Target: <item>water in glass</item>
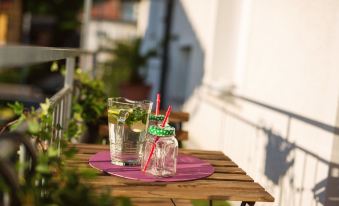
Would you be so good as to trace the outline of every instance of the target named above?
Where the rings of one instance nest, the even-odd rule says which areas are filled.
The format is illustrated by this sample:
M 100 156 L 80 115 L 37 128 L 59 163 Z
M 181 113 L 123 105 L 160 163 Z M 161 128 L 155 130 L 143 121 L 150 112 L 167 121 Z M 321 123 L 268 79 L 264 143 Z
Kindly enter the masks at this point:
M 140 164 L 140 143 L 144 141 L 148 124 L 148 116 L 151 110 L 152 102 L 148 101 L 132 101 L 125 98 L 117 97 L 119 98 L 108 98 L 108 118 L 109 132 L 110 150 L 111 160 L 112 164 L 121 165 L 136 165 Z

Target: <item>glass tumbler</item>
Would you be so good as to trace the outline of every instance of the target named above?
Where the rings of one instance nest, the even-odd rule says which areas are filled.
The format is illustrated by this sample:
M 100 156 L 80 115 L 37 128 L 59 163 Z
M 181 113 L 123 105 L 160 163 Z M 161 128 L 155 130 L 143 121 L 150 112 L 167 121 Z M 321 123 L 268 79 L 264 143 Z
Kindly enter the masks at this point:
M 178 143 L 175 137 L 175 129 L 170 126 L 165 126 L 163 129 L 161 126 L 157 126 L 151 125 L 148 130 L 148 133 L 144 145 L 144 151 L 141 160 L 141 170 L 147 173 L 155 176 L 164 177 L 174 176 L 176 173 L 177 160 L 178 152 Z
M 110 152 L 111 160 L 112 164 L 121 165 L 121 166 L 130 165 L 140 165 L 140 144 L 144 141 L 148 125 L 148 120 L 149 116 L 152 106 L 152 102 L 148 101 L 134 101 L 121 97 L 114 98 L 108 98 L 108 120 L 109 132 Z

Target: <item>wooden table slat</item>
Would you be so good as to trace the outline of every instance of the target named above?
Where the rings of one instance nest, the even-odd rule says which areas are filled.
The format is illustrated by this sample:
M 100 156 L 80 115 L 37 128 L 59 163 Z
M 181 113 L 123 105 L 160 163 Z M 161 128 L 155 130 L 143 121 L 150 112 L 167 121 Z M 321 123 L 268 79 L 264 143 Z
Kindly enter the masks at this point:
M 177 140 L 183 141 L 188 140 L 189 136 L 188 135 L 188 131 L 181 130 L 177 130 L 176 133 L 175 138 L 176 136 Z
M 218 180 L 229 180 L 246 181 L 255 181 L 252 178 L 246 175 L 242 174 L 236 174 L 220 173 L 215 173 L 205 179 Z
M 272 201 L 273 199 L 269 194 L 261 190 L 255 191 L 257 190 L 239 190 L 235 189 L 229 190 L 223 190 L 211 188 L 203 192 L 201 191 L 199 192 L 195 189 L 188 189 L 180 190 L 168 188 L 164 189 L 160 189 L 150 190 L 146 187 L 142 189 L 133 187 L 126 189 L 120 187 L 116 187 L 112 190 L 112 194 L 116 196 L 143 197 L 148 198 L 166 198 L 173 197 L 176 199 L 217 199 L 222 200 L 222 199 L 234 201 Z M 199 194 L 197 196 L 197 191 Z
M 93 179 L 83 181 L 93 186 L 99 193 L 102 188 L 108 188 L 112 189 L 112 195 L 121 196 L 125 196 L 140 199 L 136 202 L 140 205 L 152 205 L 151 202 L 154 201 L 154 205 L 163 201 L 165 206 L 168 202 L 169 198 L 180 199 L 212 199 L 242 201 L 248 201 L 257 202 L 255 201 L 271 202 L 275 199 L 262 187 L 257 183 L 240 168 L 229 158 L 221 152 L 217 151 L 205 151 L 199 150 L 181 149 L 180 153 L 193 155 L 206 161 L 212 164 L 215 169 L 215 173 L 206 178 L 192 181 L 169 183 L 160 182 L 148 183 L 111 176 L 98 171 L 98 176 Z M 88 164 L 88 160 L 90 156 L 100 151 L 108 150 L 108 145 L 93 145 L 79 144 L 74 146 L 78 149 L 78 153 L 70 160 L 66 160 L 66 165 L 71 168 L 91 168 Z M 186 200 L 185 204 L 190 205 Z M 168 199 L 165 201 L 158 199 Z M 150 199 L 143 199 L 145 198 L 152 198 Z
M 174 123 L 179 123 L 188 122 L 189 120 L 189 113 L 185 112 L 180 112 L 172 111 L 169 118 L 169 122 Z M 160 114 L 164 114 L 165 116 L 166 111 L 160 111 Z
M 112 186 L 129 187 L 133 186 L 134 187 L 147 187 L 153 190 L 154 189 L 165 188 L 163 187 L 170 188 L 185 189 L 189 188 L 193 189 L 200 188 L 212 188 L 210 187 L 221 189 L 246 189 L 250 190 L 254 189 L 259 190 L 264 190 L 258 183 L 250 182 L 243 181 L 243 182 L 235 180 L 231 180 L 226 183 L 222 181 L 217 181 L 206 179 L 197 180 L 193 181 L 181 182 L 170 183 L 162 182 L 156 182 L 148 183 L 116 177 L 109 176 L 99 176 L 94 179 L 85 180 L 95 186 Z

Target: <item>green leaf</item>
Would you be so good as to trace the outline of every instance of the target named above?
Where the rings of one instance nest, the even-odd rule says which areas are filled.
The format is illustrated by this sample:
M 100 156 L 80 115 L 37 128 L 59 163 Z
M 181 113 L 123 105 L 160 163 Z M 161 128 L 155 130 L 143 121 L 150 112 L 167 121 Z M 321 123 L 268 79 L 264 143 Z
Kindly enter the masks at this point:
M 58 155 L 58 149 L 53 147 L 49 147 L 48 150 L 48 157 L 51 158 L 59 156 Z
M 74 156 L 77 152 L 78 151 L 77 148 L 73 147 L 70 148 L 63 151 L 63 155 L 65 155 L 65 157 L 70 158 Z
M 51 66 L 50 69 L 53 73 L 54 72 L 58 71 L 59 67 L 58 68 L 58 63 L 55 61 L 54 61 Z
M 32 134 L 37 134 L 40 130 L 40 125 L 37 119 L 29 119 L 31 120 L 27 121 L 28 127 L 28 131 Z
M 49 99 L 47 99 L 46 98 L 45 103 L 42 103 L 40 104 L 42 115 L 48 115 L 48 114 L 50 110 L 49 109 L 51 104 Z
M 81 169 L 79 172 L 80 175 L 84 178 L 88 179 L 92 179 L 97 176 L 97 172 L 95 170 L 91 169 Z
M 129 198 L 125 197 L 116 197 L 115 201 L 115 205 L 118 206 L 132 206 L 131 200 Z
M 42 174 L 49 174 L 50 172 L 48 165 L 43 164 L 39 164 L 38 166 L 37 164 L 36 171 Z
M 22 115 L 24 110 L 24 106 L 23 104 L 16 101 L 14 104 L 8 104 L 8 105 L 13 111 L 16 115 Z
M 22 116 L 18 117 L 20 118 L 18 119 L 17 120 L 14 124 L 10 126 L 10 131 L 14 131 L 21 125 L 22 125 L 26 118 L 23 114 Z

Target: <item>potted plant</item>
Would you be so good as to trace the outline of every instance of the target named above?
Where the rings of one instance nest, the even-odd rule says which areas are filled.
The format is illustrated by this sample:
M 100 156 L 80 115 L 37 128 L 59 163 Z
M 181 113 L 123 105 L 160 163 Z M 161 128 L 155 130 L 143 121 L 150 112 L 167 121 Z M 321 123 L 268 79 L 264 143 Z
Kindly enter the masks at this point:
M 121 71 L 121 73 L 128 73 L 128 77 L 126 81 L 122 81 L 118 86 L 118 95 L 134 100 L 143 100 L 148 98 L 150 91 L 151 87 L 149 85 L 145 84 L 144 80 L 147 74 L 147 71 L 145 67 L 148 59 L 156 53 L 154 51 L 150 51 L 143 55 L 140 53 L 141 39 L 139 38 L 129 40 L 124 40 L 116 41 L 114 45 L 113 49 L 110 50 L 113 55 L 113 58 L 111 62 L 109 62 L 110 68 L 107 69 Z M 110 81 L 104 75 L 104 79 L 106 78 L 106 82 Z M 115 73 L 115 75 L 121 75 L 116 73 Z
M 72 113 L 74 117 L 84 124 L 86 131 L 84 135 L 82 135 L 81 142 L 90 143 L 97 143 L 99 139 L 99 130 L 101 125 L 107 125 L 107 120 L 106 105 L 107 95 L 105 94 L 103 81 L 95 78 L 90 77 L 88 73 L 83 72 L 81 69 L 76 69 L 74 77 L 74 90 L 72 102 Z M 51 66 L 51 71 L 59 71 L 59 66 L 55 61 Z M 60 68 L 60 72 L 64 75 L 64 68 Z
M 86 125 L 87 129 L 87 133 L 83 136 L 82 142 L 91 143 L 96 143 L 99 139 L 99 129 L 101 124 L 107 125 L 107 121 L 106 104 L 107 97 L 104 91 L 104 86 L 102 81 L 96 79 L 90 78 L 88 74 L 84 73 L 79 69 L 76 71 L 74 80 L 75 80 L 74 84 L 76 92 L 73 99 L 72 106 L 73 113 L 80 114 L 83 121 Z

